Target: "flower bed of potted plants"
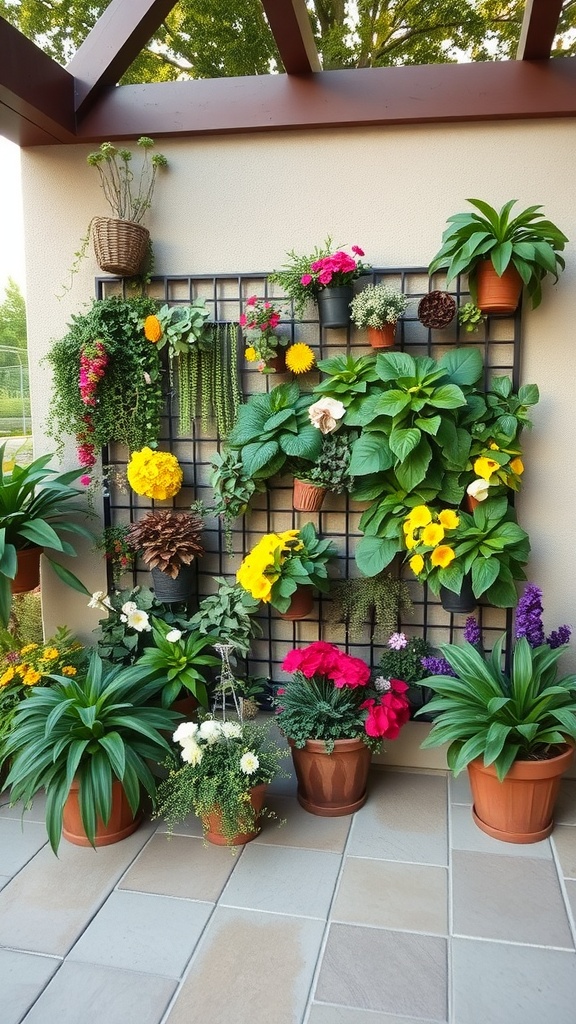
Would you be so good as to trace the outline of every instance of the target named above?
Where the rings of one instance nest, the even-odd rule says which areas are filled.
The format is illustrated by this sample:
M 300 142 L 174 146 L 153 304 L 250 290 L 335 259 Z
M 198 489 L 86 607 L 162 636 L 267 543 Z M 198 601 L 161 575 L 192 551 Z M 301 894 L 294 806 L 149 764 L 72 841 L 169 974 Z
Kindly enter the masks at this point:
M 132 524 L 127 536 L 130 545 L 139 553 L 152 574 L 156 596 L 162 603 L 176 603 L 188 601 L 192 590 L 192 562 L 203 555 L 204 550 L 200 539 L 204 524 L 200 516 L 181 510 L 161 509 L 147 512 L 143 518 Z
M 433 726 L 422 747 L 431 747 L 448 743 L 447 758 L 449 767 L 456 775 L 467 767 L 473 796 L 473 818 L 481 830 L 505 842 L 530 843 L 542 840 L 552 832 L 554 805 L 561 777 L 573 760 L 576 737 L 576 675 L 570 674 L 558 679 L 558 663 L 570 638 L 570 627 L 562 626 L 546 638 L 542 622 L 541 589 L 530 584 L 525 589 L 517 607 L 514 644 L 510 656 L 510 673 L 505 672 L 502 666 L 503 636 L 488 656 L 472 644 L 441 646 L 442 653 L 451 670 L 452 675 L 431 675 L 421 682 L 436 694 L 422 711 L 435 713 Z
M 409 299 L 401 292 L 382 283 L 369 284 L 353 297 L 351 304 L 351 319 L 356 327 L 367 330 L 369 341 L 373 348 L 385 348 L 394 346 L 396 326 L 398 320 L 408 307 Z
M 334 645 L 319 641 L 302 648 L 297 648 L 289 652 L 281 666 L 284 671 L 292 674 L 292 678 L 276 691 L 277 723 L 288 739 L 298 782 L 297 798 L 300 804 L 311 813 L 323 816 L 340 816 L 351 813 L 363 806 L 367 798 L 367 783 L 372 751 L 379 750 L 383 738 L 395 739 L 409 717 L 409 706 L 406 698 L 407 684 L 401 680 L 380 678 L 370 687 L 370 667 L 361 659 L 350 656 Z
M 326 328 L 346 327 L 350 322 L 350 304 L 353 294 L 353 281 L 370 271 L 370 267 L 362 262 L 363 250 L 357 245 L 351 246 L 353 257 L 341 249 L 334 250 L 329 236 L 321 247 L 317 247 L 310 256 L 296 254 L 293 250 L 288 253 L 289 263 L 269 276 L 269 280 L 280 285 L 286 295 L 292 299 L 297 314 L 301 315 L 310 299 L 317 303 L 321 325 Z
M 281 617 L 289 619 L 305 618 L 312 610 L 314 586 L 323 593 L 328 593 L 330 587 L 327 566 L 336 553 L 333 542 L 319 538 L 313 525 L 309 523 L 298 529 L 264 535 L 243 560 L 236 574 L 237 582 L 255 599 L 269 604 L 278 611 Z

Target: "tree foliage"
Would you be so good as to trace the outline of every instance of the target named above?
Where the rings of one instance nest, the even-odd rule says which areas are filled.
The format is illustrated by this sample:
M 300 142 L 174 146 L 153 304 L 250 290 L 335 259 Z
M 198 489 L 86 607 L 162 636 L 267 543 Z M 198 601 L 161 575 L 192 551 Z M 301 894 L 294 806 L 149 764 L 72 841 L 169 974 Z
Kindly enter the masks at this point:
M 17 361 L 14 353 L 4 352 L 4 347 L 17 348 L 25 355 L 27 342 L 25 301 L 18 283 L 9 277 L 5 289 L 4 301 L 0 303 L 0 365 L 14 365 Z
M 521 0 L 355 0 L 306 0 L 316 42 L 325 69 L 451 62 L 464 58 L 475 60 L 507 59 L 515 55 L 525 3 Z M 259 0 L 180 0 L 163 22 L 153 39 L 123 76 L 122 83 L 263 74 L 284 69 Z M 0 13 L 61 64 L 66 64 L 109 3 L 104 0 L 0 0 Z M 555 51 L 556 55 L 576 53 L 572 30 L 576 22 L 576 0 L 564 4 Z

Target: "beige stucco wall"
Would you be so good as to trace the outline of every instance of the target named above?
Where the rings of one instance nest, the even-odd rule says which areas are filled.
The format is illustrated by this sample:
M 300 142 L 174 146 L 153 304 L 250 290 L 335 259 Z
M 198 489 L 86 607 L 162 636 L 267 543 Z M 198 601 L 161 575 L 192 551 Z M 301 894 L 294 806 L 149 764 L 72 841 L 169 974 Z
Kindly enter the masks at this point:
M 375 266 L 426 265 L 438 247 L 447 216 L 465 208 L 465 197 L 480 197 L 497 206 L 514 197 L 521 206 L 542 202 L 547 216 L 576 241 L 576 218 L 571 183 L 576 139 L 574 120 L 271 133 L 162 142 L 157 147 L 169 157 L 169 170 L 159 183 L 150 221 L 158 274 L 268 271 L 282 264 L 286 250 L 308 251 L 330 234 L 339 245 L 360 244 Z M 566 621 L 576 626 L 576 547 L 573 539 L 576 496 L 573 435 L 576 346 L 574 341 L 575 241 L 566 252 L 567 270 L 556 287 L 546 283 L 544 301 L 538 311 L 525 311 L 522 379 L 540 386 L 541 402 L 534 412 L 535 430 L 525 437 L 526 484 L 518 504 L 520 520 L 531 536 L 533 550 L 529 577 L 544 588 L 547 627 Z M 74 279 L 72 290 L 58 300 L 70 265 L 92 215 L 107 213 L 95 171 L 84 160 L 91 147 L 46 147 L 23 152 L 28 307 L 35 451 L 53 450 L 53 442 L 45 437 L 44 421 L 51 397 L 48 370 L 38 364 L 53 339 L 63 335 L 68 317 L 92 297 L 97 268 L 91 253 Z M 87 638 L 96 624 L 96 613 L 88 612 L 82 598 L 51 579 L 44 584 L 46 628 L 64 622 Z M 92 589 L 105 587 L 100 564 L 87 555 L 81 575 Z

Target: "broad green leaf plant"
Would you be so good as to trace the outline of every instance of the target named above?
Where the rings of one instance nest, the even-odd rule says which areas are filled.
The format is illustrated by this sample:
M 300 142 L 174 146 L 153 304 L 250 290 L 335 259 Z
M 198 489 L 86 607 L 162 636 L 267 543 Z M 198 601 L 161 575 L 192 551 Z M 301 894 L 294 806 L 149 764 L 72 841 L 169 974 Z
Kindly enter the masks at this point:
M 216 633 L 204 634 L 197 630 L 186 631 L 175 628 L 161 619 L 151 615 L 152 633 L 154 644 L 146 649 L 130 671 L 134 680 L 139 676 L 147 681 L 155 681 L 163 708 L 169 707 L 181 695 L 192 694 L 204 708 L 208 708 L 208 696 L 206 682 L 205 669 L 220 666 L 220 658 L 207 653 L 207 649 L 220 640 Z
M 237 420 L 227 439 L 227 444 L 230 449 L 239 451 L 246 474 L 253 479 L 267 479 L 281 471 L 288 459 L 297 458 L 313 463 L 321 452 L 322 434 L 311 424 L 308 414 L 312 396 L 300 392 L 298 384 L 294 382 L 279 385 L 266 394 L 253 395 L 239 409 Z

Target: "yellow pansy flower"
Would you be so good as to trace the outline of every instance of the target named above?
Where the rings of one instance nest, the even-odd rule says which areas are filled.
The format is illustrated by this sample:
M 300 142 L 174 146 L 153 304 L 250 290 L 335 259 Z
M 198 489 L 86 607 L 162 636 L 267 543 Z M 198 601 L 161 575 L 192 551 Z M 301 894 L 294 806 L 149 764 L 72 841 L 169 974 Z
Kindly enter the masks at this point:
M 415 506 L 410 513 L 408 517 L 412 524 L 412 528 L 424 527 L 432 521 L 432 517 L 429 508 L 425 505 Z
M 442 541 L 445 533 L 444 528 L 441 524 L 429 523 L 423 530 L 421 536 L 421 542 L 427 546 L 434 547 Z
M 412 531 L 406 533 L 405 539 L 406 549 L 411 550 L 416 546 L 418 542 L 414 535 Z
M 480 477 L 488 481 L 492 475 L 500 468 L 500 464 L 494 460 L 486 457 L 480 457 L 474 461 L 474 472 Z
M 262 576 L 254 581 L 251 592 L 253 597 L 266 603 L 270 601 L 272 585 L 272 581 L 266 577 Z
M 441 524 L 447 529 L 456 529 L 460 522 L 458 515 L 451 509 L 442 509 L 438 515 L 438 518 Z
M 245 350 L 245 359 L 249 362 L 253 362 L 257 360 L 258 356 L 256 349 L 252 346 L 248 346 Z
M 410 558 L 409 563 L 410 567 L 415 575 L 419 575 L 422 571 L 424 567 L 424 561 L 421 555 L 415 554 Z
M 431 553 L 431 562 L 433 566 L 437 566 L 443 568 L 447 567 L 454 559 L 456 557 L 453 549 L 446 545 L 440 545 Z
M 520 476 L 524 471 L 524 466 L 521 458 L 517 457 L 510 462 L 510 468 L 516 475 Z

